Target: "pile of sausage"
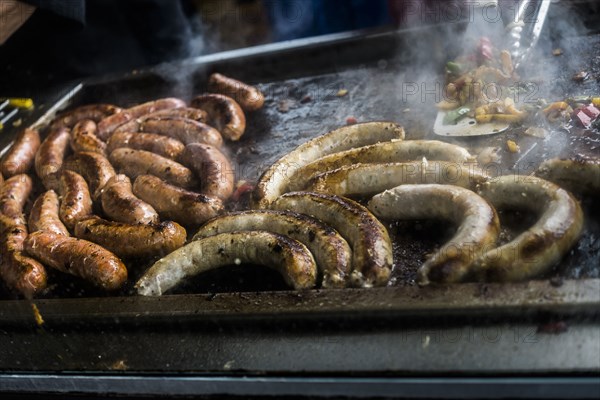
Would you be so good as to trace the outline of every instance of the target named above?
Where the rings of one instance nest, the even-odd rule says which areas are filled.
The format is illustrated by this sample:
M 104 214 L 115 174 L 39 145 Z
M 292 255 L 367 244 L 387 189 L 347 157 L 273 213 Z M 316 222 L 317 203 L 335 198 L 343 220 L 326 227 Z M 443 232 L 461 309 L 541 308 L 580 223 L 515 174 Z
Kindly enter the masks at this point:
M 105 104 L 83 106 L 62 114 L 51 123 L 43 140 L 36 129 L 25 129 L 17 137 L 0 162 L 0 276 L 9 288 L 29 298 L 43 291 L 47 283 L 46 266 L 83 278 L 104 289 L 113 290 L 122 287 L 127 279 L 127 269 L 122 260 L 150 259 L 166 255 L 183 246 L 187 238 L 186 227 L 198 226 L 221 213 L 234 190 L 235 172 L 222 147 L 224 140 L 239 141 L 247 126 L 244 112 L 258 110 L 264 103 L 263 95 L 255 88 L 218 74 L 212 74 L 209 83 L 210 93 L 197 96 L 188 105 L 180 99 L 165 98 L 126 108 Z M 40 186 L 44 189 L 34 201 L 28 216 L 24 212 L 27 202 Z
M 427 258 L 418 271 L 418 281 L 422 286 L 432 282 L 452 283 L 468 280 L 491 281 L 518 281 L 536 277 L 546 272 L 560 260 L 578 240 L 583 228 L 583 214 L 580 205 L 566 188 L 583 190 L 596 195 L 600 193 L 600 163 L 596 160 L 550 160 L 543 163 L 535 176 L 504 175 L 493 178 L 481 168 L 467 149 L 448 143 L 432 140 L 405 141 L 402 126 L 387 122 L 373 122 L 343 127 L 307 142 L 278 160 L 262 175 L 253 193 L 254 210 L 223 215 L 206 222 L 195 235 L 192 242 L 155 263 L 137 283 L 138 294 L 159 296 L 186 278 L 223 265 L 246 263 L 263 264 L 278 270 L 290 286 L 299 289 L 316 287 L 378 286 L 387 285 L 393 264 L 392 248 L 387 231 L 380 221 L 439 219 L 452 222 L 457 227 L 455 235 Z M 499 238 L 501 228 L 497 211 L 506 209 L 531 211 L 539 217 L 535 224 L 508 243 L 501 244 Z M 366 208 L 350 198 L 368 200 Z

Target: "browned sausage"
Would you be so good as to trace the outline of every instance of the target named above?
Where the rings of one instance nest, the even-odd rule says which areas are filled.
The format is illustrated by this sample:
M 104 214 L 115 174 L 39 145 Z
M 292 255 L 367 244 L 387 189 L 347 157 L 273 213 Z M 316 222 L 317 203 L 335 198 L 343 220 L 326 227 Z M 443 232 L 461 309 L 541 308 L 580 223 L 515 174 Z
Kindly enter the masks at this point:
M 85 151 L 98 153 L 104 155 L 106 151 L 106 144 L 96 136 L 97 126 L 95 122 L 91 120 L 82 120 L 74 126 L 71 132 L 71 142 L 70 140 L 71 147 L 74 152 L 80 152 Z
M 174 160 L 183 152 L 185 145 L 177 139 L 157 134 L 148 133 L 116 132 L 112 134 L 107 143 L 107 150 L 109 154 L 114 150 L 118 148 L 129 148 L 139 150 L 146 150 Z
M 255 111 L 263 107 L 264 101 L 264 95 L 255 87 L 249 85 L 237 80 L 218 73 L 213 73 L 209 79 L 208 87 L 209 91 L 226 95 L 232 98 L 241 106 L 244 111 Z
M 36 294 L 42 291 L 46 287 L 47 279 L 46 269 L 37 261 L 24 255 L 23 252 L 23 243 L 27 235 L 27 229 L 24 219 L 20 216 L 16 218 L 11 218 L 5 215 L 0 214 L 0 276 L 9 288 L 22 294 L 27 298 L 31 298 Z
M 54 120 L 50 128 L 51 131 L 61 128 L 72 128 L 79 122 L 86 119 L 91 120 L 97 123 L 101 120 L 111 115 L 122 111 L 120 108 L 109 104 L 91 104 L 76 108 L 61 114 Z
M 134 180 L 133 189 L 134 194 L 154 207 L 163 218 L 173 220 L 187 226 L 194 225 L 199 225 L 216 216 L 223 211 L 223 203 L 218 198 L 192 192 L 180 188 L 169 184 L 162 180 L 152 175 L 141 175 Z
M 205 144 L 196 143 L 187 145 L 180 158 L 181 163 L 189 167 L 201 179 L 201 192 L 206 195 L 218 197 L 223 200 L 227 200 L 232 194 L 234 190 L 235 172 L 226 156 L 218 148 Z
M 206 94 L 194 98 L 191 103 L 192 107 L 198 108 L 207 112 L 209 125 L 214 127 L 228 140 L 236 141 L 240 139 L 244 132 L 246 127 L 246 119 L 243 111 L 237 102 L 230 97 L 218 94 Z
M 36 130 L 26 128 L 18 134 L 9 150 L 2 158 L 0 165 L 0 170 L 5 177 L 10 177 L 18 174 L 25 173 L 30 169 L 33 164 L 35 155 L 40 145 L 40 139 L 39 132 Z
M 20 174 L 7 179 L 0 188 L 0 213 L 10 218 L 17 218 L 22 216 L 24 206 L 32 190 L 33 184 L 32 180 L 28 175 Z
M 119 126 L 134 119 L 150 113 L 165 109 L 177 108 L 186 106 L 185 102 L 179 99 L 173 98 L 165 98 L 144 103 L 130 108 L 118 113 L 105 118 L 98 123 L 98 137 L 102 140 L 107 140 L 111 133 Z
M 154 175 L 176 186 L 184 188 L 191 188 L 197 186 L 198 183 L 191 170 L 184 166 L 172 160 L 144 150 L 136 150 L 124 148 L 114 150 L 108 158 L 119 172 L 123 173 L 133 179 L 140 175 L 149 174 Z
M 41 194 L 36 200 L 33 205 L 29 215 L 28 224 L 30 232 L 43 231 L 53 233 L 60 235 L 69 236 L 69 232 L 65 226 L 61 221 L 59 215 L 59 200 L 57 194 L 52 189 Z
M 80 152 L 71 156 L 65 161 L 63 166 L 65 170 L 70 170 L 76 172 L 84 177 L 89 186 L 93 199 L 99 199 L 102 190 L 110 178 L 116 175 L 114 168 L 106 157 L 100 154 L 91 152 Z
M 69 170 L 64 170 L 61 175 L 59 188 L 59 192 L 62 198 L 59 210 L 59 215 L 61 220 L 69 229 L 73 229 L 78 220 L 89 217 L 92 213 L 92 202 L 87 184 L 84 178 L 79 174 Z
M 0 172 L 0 186 L 4 183 L 4 179 L 2 174 Z
M 123 286 L 127 279 L 127 270 L 122 261 L 109 251 L 96 244 L 83 240 L 47 232 L 38 231 L 29 235 L 25 241 L 25 251 L 45 264 L 60 271 L 80 277 L 106 290 L 114 290 Z
M 75 236 L 99 244 L 120 257 L 127 258 L 144 258 L 161 257 L 182 246 L 186 239 L 186 231 L 183 227 L 172 221 L 165 221 L 159 224 L 148 225 L 140 224 L 129 224 L 105 220 L 97 217 L 78 222 L 75 228 Z
M 63 127 L 51 131 L 40 146 L 35 157 L 35 168 L 38 176 L 41 180 L 46 189 L 58 191 L 58 186 L 59 172 L 62 167 L 65 155 L 68 150 L 70 139 L 70 133 L 69 129 Z
M 138 198 L 133 194 L 131 180 L 125 175 L 115 175 L 107 184 L 101 196 L 102 207 L 105 214 L 111 219 L 115 221 L 133 224 L 145 224 L 158 223 L 158 213 L 147 203 Z
M 121 125 L 113 131 L 113 135 L 117 133 L 130 132 L 139 132 L 143 122 L 149 119 L 161 119 L 166 118 L 189 119 L 204 123 L 206 121 L 207 115 L 205 111 L 199 109 L 188 107 L 181 107 L 183 108 L 166 109 L 147 114 Z
M 161 118 L 159 119 L 148 119 L 142 123 L 140 130 L 144 132 L 160 134 L 174 138 L 185 144 L 196 143 L 206 143 L 217 147 L 221 147 L 223 143 L 223 139 L 220 132 L 210 126 L 200 122 L 188 119 L 176 118 Z

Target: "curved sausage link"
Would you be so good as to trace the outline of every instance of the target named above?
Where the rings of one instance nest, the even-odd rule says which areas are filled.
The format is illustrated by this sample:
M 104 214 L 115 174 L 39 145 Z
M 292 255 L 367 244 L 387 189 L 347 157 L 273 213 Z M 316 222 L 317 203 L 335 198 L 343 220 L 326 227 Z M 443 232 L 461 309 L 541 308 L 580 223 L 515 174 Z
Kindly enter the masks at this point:
M 76 108 L 61 114 L 54 120 L 49 129 L 52 131 L 62 128 L 72 129 L 78 122 L 85 120 L 91 120 L 97 123 L 101 120 L 111 115 L 121 112 L 122 109 L 113 105 L 107 104 L 91 104 Z
M 91 120 L 82 120 L 74 126 L 71 132 L 71 142 L 70 140 L 71 147 L 74 152 L 93 152 L 105 155 L 106 151 L 106 144 L 96 136 L 97 127 L 95 122 Z
M 565 255 L 578 240 L 583 228 L 583 214 L 579 205 L 569 192 L 552 183 L 536 177 L 516 176 L 507 175 L 496 178 L 482 185 L 478 193 L 487 200 L 497 209 L 527 210 L 539 215 L 538 222 L 510 242 L 484 253 L 474 264 L 474 270 L 480 278 L 496 281 L 519 281 L 536 277 L 548 271 Z
M 377 143 L 372 145 L 355 148 L 325 156 L 302 167 L 292 174 L 289 180 L 289 191 L 304 190 L 314 177 L 322 173 L 353 164 L 364 163 L 381 163 L 402 162 L 426 159 L 438 161 L 448 161 L 461 164 L 475 161 L 470 153 L 463 147 L 435 140 L 393 140 L 393 141 Z
M 427 258 L 426 262 L 419 268 L 418 279 L 420 284 L 427 284 L 431 281 L 438 282 L 451 283 L 463 281 L 468 275 L 475 258 L 484 251 L 495 245 L 500 229 L 498 217 L 495 210 L 482 198 L 472 191 L 459 187 L 449 185 L 425 184 L 421 185 L 404 185 L 386 191 L 373 197 L 367 207 L 380 219 L 395 220 L 439 219 L 452 222 L 458 227 L 453 237 Z
M 106 157 L 100 154 L 92 152 L 80 152 L 71 156 L 64 162 L 63 169 L 73 171 L 83 176 L 89 186 L 93 199 L 99 199 L 103 188 L 110 179 L 116 175 L 114 168 Z
M 208 87 L 209 91 L 226 95 L 232 98 L 241 106 L 244 111 L 255 111 L 263 107 L 264 103 L 264 95 L 257 88 L 244 83 L 240 81 L 223 75 L 218 73 L 212 73 L 209 79 Z
M 107 184 L 101 196 L 102 207 L 105 214 L 111 219 L 115 221 L 132 224 L 155 224 L 159 222 L 158 214 L 152 206 L 138 198 L 133 194 L 131 180 L 125 175 L 115 175 Z
M 107 150 L 109 154 L 113 151 L 119 148 L 128 148 L 138 150 L 143 150 L 148 151 L 173 160 L 177 159 L 185 149 L 185 145 L 177 139 L 157 134 L 136 132 L 115 132 L 109 139 L 107 143 Z
M 245 232 L 224 233 L 195 241 L 161 259 L 148 269 L 136 284 L 138 294 L 146 296 L 159 296 L 177 285 L 186 278 L 194 276 L 206 271 L 224 266 L 236 264 L 253 264 L 264 265 L 279 271 L 287 283 L 295 289 L 308 289 L 316 286 L 317 268 L 314 260 L 308 249 L 302 243 L 278 234 L 262 231 Z
M 309 215 L 334 228 L 352 247 L 353 270 L 351 279 L 355 285 L 365 287 L 387 285 L 393 264 L 392 245 L 386 229 L 369 210 L 354 201 L 342 197 L 319 193 L 303 192 L 292 192 L 284 195 L 272 204 L 272 208 L 283 211 L 287 210 Z
M 150 175 L 140 175 L 135 180 L 133 186 L 133 191 L 135 195 L 152 206 L 159 214 L 162 218 L 172 220 L 187 226 L 199 225 L 216 216 L 223 212 L 224 207 L 222 201 L 218 198 L 196 193 L 171 185 L 157 177 Z
M 560 159 L 556 158 L 545 161 L 542 163 L 536 173 L 537 176 L 552 182 L 568 190 L 576 193 L 581 192 L 592 195 L 600 196 L 600 160 L 580 159 L 576 158 L 570 159 Z
M 473 188 L 489 179 L 488 175 L 482 170 L 470 163 L 468 164 L 433 161 L 426 162 L 416 161 L 414 162 L 374 164 L 356 164 L 343 167 L 317 175 L 308 187 L 309 190 L 351 197 L 358 196 L 367 196 L 382 192 L 400 185 L 409 184 L 423 184 L 427 183 L 446 184 L 468 188 Z
M 208 116 L 208 124 L 216 128 L 226 139 L 233 141 L 239 140 L 244 133 L 246 128 L 246 118 L 244 112 L 235 100 L 227 96 L 219 94 L 207 94 L 198 96 L 191 101 L 191 106 L 205 111 Z
M 286 236 L 303 243 L 311 252 L 323 276 L 322 287 L 327 288 L 337 288 L 344 287 L 351 272 L 351 265 L 352 253 L 348 244 L 337 231 L 317 220 L 306 215 L 288 211 L 259 210 L 238 212 L 217 217 L 209 221 L 199 229 L 192 239 L 195 240 L 223 233 L 228 233 L 238 231 L 254 231 L 259 230 L 271 232 Z
M 37 261 L 23 254 L 23 244 L 27 235 L 27 229 L 23 217 L 12 218 L 0 213 L 0 276 L 5 283 L 10 289 L 20 293 L 27 298 L 31 298 L 45 289 L 47 282 L 47 274 L 44 266 Z
M 327 155 L 358 147 L 395 139 L 404 139 L 405 134 L 403 128 L 397 124 L 389 122 L 372 122 L 343 127 L 311 140 L 299 146 L 294 150 L 282 157 L 264 172 L 257 183 L 253 196 L 254 203 L 257 208 L 265 208 L 285 192 L 285 188 L 289 186 L 291 176 L 303 166 Z
M 196 143 L 203 143 L 218 147 L 223 146 L 223 139 L 220 132 L 212 127 L 204 123 L 188 119 L 178 118 L 161 118 L 157 119 L 147 119 L 141 124 L 140 131 L 159 134 L 174 138 L 185 144 Z
M 232 194 L 234 190 L 235 174 L 231 164 L 226 156 L 218 148 L 205 144 L 195 143 L 187 145 L 179 160 L 182 164 L 190 168 L 201 180 L 201 192 L 209 196 L 215 196 L 223 200 L 227 200 Z

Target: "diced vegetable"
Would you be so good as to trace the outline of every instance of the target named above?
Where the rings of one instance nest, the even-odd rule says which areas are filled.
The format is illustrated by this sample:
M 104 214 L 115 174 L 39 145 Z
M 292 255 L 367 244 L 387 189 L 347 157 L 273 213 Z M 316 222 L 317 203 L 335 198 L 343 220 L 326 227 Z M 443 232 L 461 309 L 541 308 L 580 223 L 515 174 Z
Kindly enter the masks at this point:
M 512 140 L 507 140 L 506 144 L 507 146 L 508 151 L 512 153 L 518 153 L 520 150 L 520 148 L 517 143 Z
M 589 128 L 592 122 L 592 118 L 585 113 L 582 109 L 576 109 L 572 114 L 572 118 L 575 123 L 580 126 L 585 128 Z
M 466 107 L 460 107 L 460 108 L 453 110 L 447 112 L 444 118 L 443 123 L 445 125 L 456 125 L 459 120 L 463 118 L 471 111 L 470 108 Z

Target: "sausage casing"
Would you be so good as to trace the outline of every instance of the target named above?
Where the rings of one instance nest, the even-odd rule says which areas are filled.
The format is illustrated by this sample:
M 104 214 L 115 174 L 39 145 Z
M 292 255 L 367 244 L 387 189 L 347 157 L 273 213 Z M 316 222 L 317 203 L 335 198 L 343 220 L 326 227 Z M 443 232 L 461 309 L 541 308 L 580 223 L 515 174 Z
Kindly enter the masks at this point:
M 232 194 L 234 190 L 235 173 L 227 157 L 218 148 L 205 144 L 196 143 L 187 145 L 179 160 L 182 164 L 189 167 L 201 180 L 201 193 L 211 196 L 215 196 L 223 200 L 227 200 Z
M 92 201 L 87 183 L 83 177 L 77 173 L 69 170 L 64 170 L 60 179 L 59 192 L 62 198 L 59 209 L 59 215 L 61 220 L 68 229 L 73 229 L 77 221 L 89 217 L 92 213 Z
M 22 216 L 24 206 L 28 199 L 33 187 L 33 181 L 28 175 L 20 174 L 7 179 L 0 188 L 0 214 L 6 215 L 10 218 L 17 218 Z
M 140 175 L 135 180 L 133 186 L 133 191 L 135 195 L 152 206 L 159 214 L 162 218 L 173 220 L 186 226 L 195 225 L 199 225 L 216 216 L 222 212 L 224 207 L 222 201 L 218 198 L 196 193 L 171 185 L 157 177 L 150 175 Z
M 109 139 L 107 143 L 107 150 L 109 154 L 117 148 L 129 148 L 137 150 L 143 150 L 151 152 L 173 160 L 176 160 L 181 154 L 185 148 L 184 144 L 178 140 L 173 138 L 157 134 L 136 132 L 137 133 L 127 132 L 115 132 Z
M 240 81 L 223 75 L 218 73 L 213 73 L 209 78 L 208 87 L 209 91 L 226 95 L 232 98 L 241 106 L 244 111 L 255 111 L 263 107 L 264 103 L 264 95 L 257 88 L 244 83 Z
M 196 143 L 205 143 L 217 147 L 221 147 L 223 143 L 223 139 L 220 132 L 208 125 L 197 121 L 181 118 L 161 118 L 157 119 L 148 119 L 143 122 L 140 129 L 143 132 L 160 134 L 174 138 L 185 144 Z
M 344 287 L 351 272 L 351 265 L 352 254 L 348 243 L 332 228 L 309 216 L 288 211 L 284 212 L 271 210 L 259 210 L 237 212 L 217 217 L 209 221 L 200 228 L 194 236 L 193 241 L 206 237 L 238 231 L 254 231 L 259 230 L 277 233 L 289 237 L 306 245 L 312 254 L 323 276 L 322 281 L 322 288 L 336 288 Z
M 97 127 L 95 122 L 91 120 L 82 120 L 75 125 L 72 130 L 70 144 L 73 151 L 78 152 L 84 151 L 89 152 L 95 152 L 104 155 L 106 152 L 106 144 L 96 136 Z
M 84 177 L 89 186 L 93 199 L 99 199 L 103 188 L 110 179 L 116 175 L 114 168 L 106 157 L 98 153 L 90 152 L 79 152 L 67 158 L 63 166 L 65 170 L 70 170 L 76 172 Z
M 23 254 L 23 245 L 28 232 L 23 217 L 11 218 L 0 213 L 0 276 L 9 288 L 22 294 L 27 298 L 31 298 L 45 289 L 47 282 L 47 275 L 44 266 L 37 261 Z
M 355 285 L 366 287 L 387 285 L 393 264 L 392 245 L 386 229 L 369 210 L 354 201 L 342 197 L 319 193 L 303 192 L 291 192 L 280 197 L 271 207 L 277 210 L 287 210 L 309 215 L 334 228 L 352 247 L 353 254 L 352 258 L 353 268 L 351 279 Z
M 41 194 L 34 203 L 30 212 L 28 222 L 29 231 L 32 232 L 41 231 L 53 233 L 60 235 L 69 236 L 69 232 L 65 226 L 61 221 L 59 215 L 59 200 L 57 195 L 52 189 Z
M 194 241 L 159 260 L 145 272 L 135 285 L 139 294 L 146 296 L 159 296 L 177 285 L 184 279 L 218 267 L 236 264 L 252 264 L 265 265 L 279 271 L 287 283 L 295 289 L 308 289 L 316 286 L 317 268 L 314 260 L 308 249 L 302 243 L 281 235 L 264 231 L 242 232 L 224 233 Z
M 133 224 L 154 224 L 159 222 L 158 214 L 152 206 L 138 198 L 133 194 L 131 181 L 126 175 L 116 175 L 106 185 L 101 197 L 102 208 L 107 217 L 115 221 Z
M 119 148 L 110 153 L 109 159 L 117 170 L 122 173 L 133 179 L 141 175 L 150 174 L 158 177 L 173 185 L 183 188 L 192 188 L 199 185 L 192 171 L 188 168 L 175 161 L 147 151 L 124 148 Z
M 25 241 L 25 251 L 32 256 L 40 260 L 46 265 L 60 271 L 80 277 L 106 290 L 116 290 L 123 286 L 127 279 L 127 269 L 120 259 L 104 248 L 88 241 L 48 232 L 37 231 L 29 235 Z
M 38 176 L 47 190 L 58 190 L 59 180 L 59 172 L 62 167 L 66 153 L 69 149 L 70 137 L 70 131 L 66 128 L 59 128 L 51 131 L 41 144 L 35 156 L 35 169 Z
M 40 145 L 40 138 L 38 130 L 26 128 L 19 133 L 8 151 L 2 158 L 0 165 L 0 172 L 6 177 L 10 177 L 19 174 L 26 173 L 30 169 L 34 162 L 35 155 Z
M 227 139 L 233 141 L 239 140 L 244 133 L 246 128 L 246 120 L 245 115 L 239 104 L 233 99 L 227 96 L 219 94 L 205 94 L 195 97 L 191 102 L 191 106 L 206 111 L 209 125 L 214 127 Z
M 101 219 L 96 216 L 79 222 L 75 225 L 74 236 L 98 244 L 120 257 L 125 258 L 150 258 L 158 256 L 163 256 L 182 246 L 186 239 L 186 229 L 171 221 L 165 221 L 159 224 L 129 224 Z

